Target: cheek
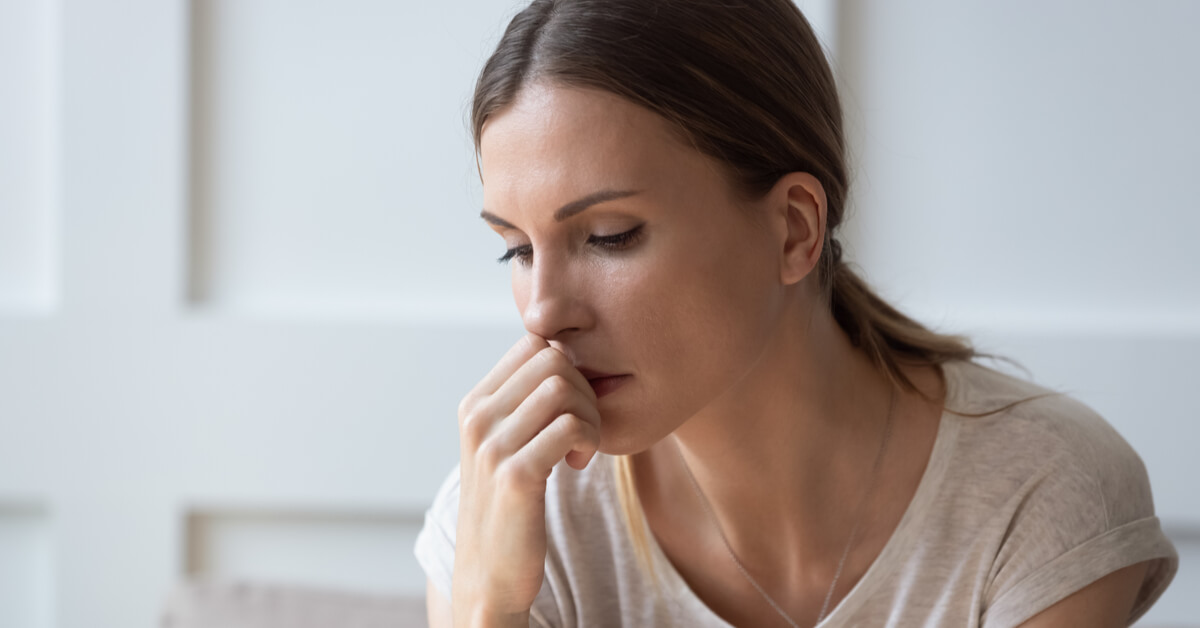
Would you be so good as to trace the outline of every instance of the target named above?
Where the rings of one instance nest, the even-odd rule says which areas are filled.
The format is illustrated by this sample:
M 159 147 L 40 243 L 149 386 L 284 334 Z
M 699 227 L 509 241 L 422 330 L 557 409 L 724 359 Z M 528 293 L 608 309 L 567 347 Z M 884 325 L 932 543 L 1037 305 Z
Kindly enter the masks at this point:
M 737 268 L 710 255 L 676 253 L 608 277 L 604 298 L 596 303 L 605 326 L 602 335 L 621 366 L 630 368 L 639 376 L 639 387 L 630 390 L 633 396 L 613 397 L 606 409 L 615 427 L 608 433 L 610 453 L 638 451 L 673 430 L 743 378 L 770 340 L 769 286 L 758 262 L 740 263 Z
M 740 376 L 761 353 L 773 327 L 772 288 L 770 273 L 763 260 L 748 255 L 709 255 L 691 257 L 686 268 L 681 268 L 647 297 L 656 307 L 646 308 L 647 327 L 654 329 L 654 338 L 648 343 L 657 354 L 670 362 L 668 371 L 686 379 L 699 395 L 708 387 L 718 387 L 731 378 Z

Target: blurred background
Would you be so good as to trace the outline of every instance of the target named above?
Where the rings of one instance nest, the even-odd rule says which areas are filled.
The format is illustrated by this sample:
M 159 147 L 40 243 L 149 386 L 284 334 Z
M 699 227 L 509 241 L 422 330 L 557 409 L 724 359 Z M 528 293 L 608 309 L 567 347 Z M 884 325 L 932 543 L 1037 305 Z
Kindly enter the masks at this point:
M 498 256 L 503 244 L 478 218 L 481 195 L 465 120 L 474 78 L 520 1 L 476 0 L 448 3 L 371 0 L 0 0 L 0 628 L 138 627 L 159 625 L 167 601 L 183 582 L 241 580 L 368 596 L 423 595 L 425 580 L 410 551 L 425 508 L 457 458 L 456 403 L 523 332 Z M 1035 381 L 1071 393 L 1103 414 L 1140 453 L 1149 471 L 1159 514 L 1183 557 L 1174 586 L 1140 625 L 1200 625 L 1200 366 L 1200 209 L 1194 189 L 1200 164 L 1200 3 L 1187 0 L 1104 2 L 1027 0 L 993 3 L 811 0 L 799 3 L 821 35 L 841 80 L 856 175 L 847 254 L 894 304 L 940 330 L 970 334 L 981 348 L 1020 360 Z

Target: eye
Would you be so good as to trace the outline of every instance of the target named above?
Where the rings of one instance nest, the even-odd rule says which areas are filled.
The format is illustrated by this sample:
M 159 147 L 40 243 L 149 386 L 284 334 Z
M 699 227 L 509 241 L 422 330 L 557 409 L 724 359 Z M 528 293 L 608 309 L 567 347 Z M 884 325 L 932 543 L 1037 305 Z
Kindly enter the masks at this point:
M 619 234 L 603 236 L 595 235 L 588 236 L 588 243 L 603 249 L 616 251 L 631 247 L 639 238 L 642 228 L 642 224 L 630 230 Z M 504 264 L 515 258 L 522 266 L 528 266 L 531 262 L 533 253 L 531 245 L 523 245 L 509 249 L 497 261 Z
M 523 245 L 508 249 L 497 261 L 502 264 L 505 264 L 515 257 L 523 265 L 528 265 L 532 257 L 532 245 Z
M 634 244 L 640 235 L 642 228 L 642 224 L 630 230 L 622 233 L 609 236 L 601 236 L 593 235 L 588 238 L 588 242 L 605 249 L 618 250 L 628 248 Z

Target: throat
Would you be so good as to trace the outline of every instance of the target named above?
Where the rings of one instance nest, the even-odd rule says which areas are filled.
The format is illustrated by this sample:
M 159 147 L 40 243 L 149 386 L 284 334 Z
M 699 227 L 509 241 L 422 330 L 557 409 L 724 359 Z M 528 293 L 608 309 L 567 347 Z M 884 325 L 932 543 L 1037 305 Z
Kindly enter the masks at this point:
M 942 413 L 941 397 L 935 404 L 897 394 L 890 435 L 874 437 L 890 439 L 870 488 L 865 487 L 874 458 L 850 464 L 861 473 L 846 475 L 846 469 L 831 469 L 822 481 L 839 474 L 853 479 L 835 484 L 843 489 L 818 491 L 809 501 L 777 499 L 772 503 L 768 494 L 785 495 L 797 484 L 779 480 L 779 474 L 763 474 L 763 481 L 741 482 L 745 503 L 762 505 L 742 509 L 725 506 L 726 516 L 712 520 L 722 504 L 707 506 L 703 491 L 696 493 L 671 436 L 634 457 L 634 479 L 650 531 L 675 571 L 706 606 L 733 625 L 788 626 L 771 601 L 802 627 L 814 625 L 824 606 L 828 617 L 871 568 L 893 536 L 920 483 L 930 456 Z M 704 487 L 704 472 L 720 477 L 712 468 L 692 471 Z M 802 509 L 816 514 L 798 522 L 791 514 Z M 760 489 L 757 495 L 745 489 L 749 483 Z M 859 508 L 861 491 L 868 490 L 868 497 Z
M 725 540 L 713 525 L 704 502 L 689 486 L 689 479 L 679 466 L 667 464 L 676 454 L 667 448 L 656 447 L 655 455 L 635 458 L 635 473 L 639 494 L 651 532 L 670 564 L 692 592 L 715 614 L 734 626 L 788 626 L 783 613 L 799 626 L 814 626 L 824 610 L 826 617 L 868 569 L 877 551 L 868 549 L 869 557 L 859 550 L 847 553 L 845 564 L 839 565 L 848 537 L 841 536 L 834 553 L 802 552 L 793 561 L 779 558 L 797 553 L 767 543 L 756 546 L 767 550 L 754 552 L 732 550 L 728 544 L 736 545 L 736 539 Z M 859 547 L 865 537 L 859 529 Z

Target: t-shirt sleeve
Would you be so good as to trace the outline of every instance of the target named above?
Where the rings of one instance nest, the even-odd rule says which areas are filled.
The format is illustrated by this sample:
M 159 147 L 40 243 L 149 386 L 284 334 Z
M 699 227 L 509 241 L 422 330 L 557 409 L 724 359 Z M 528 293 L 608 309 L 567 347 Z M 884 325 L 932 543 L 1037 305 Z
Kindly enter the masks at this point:
M 1162 531 L 1154 510 L 1148 476 L 1140 458 L 1121 436 L 1097 415 L 1085 410 L 1088 416 L 1078 423 L 1080 430 L 1046 435 L 1056 443 L 1055 451 L 1014 495 L 1013 516 L 990 573 L 982 628 L 1013 628 L 1095 581 L 1121 568 L 1148 561 L 1149 567 L 1126 625 L 1131 624 L 1149 609 L 1171 582 L 1178 565 L 1178 555 Z
M 460 468 L 457 464 L 447 476 L 436 495 L 432 504 L 425 514 L 424 524 L 417 536 L 414 548 L 415 557 L 429 579 L 446 600 L 451 600 L 455 544 L 460 487 Z

